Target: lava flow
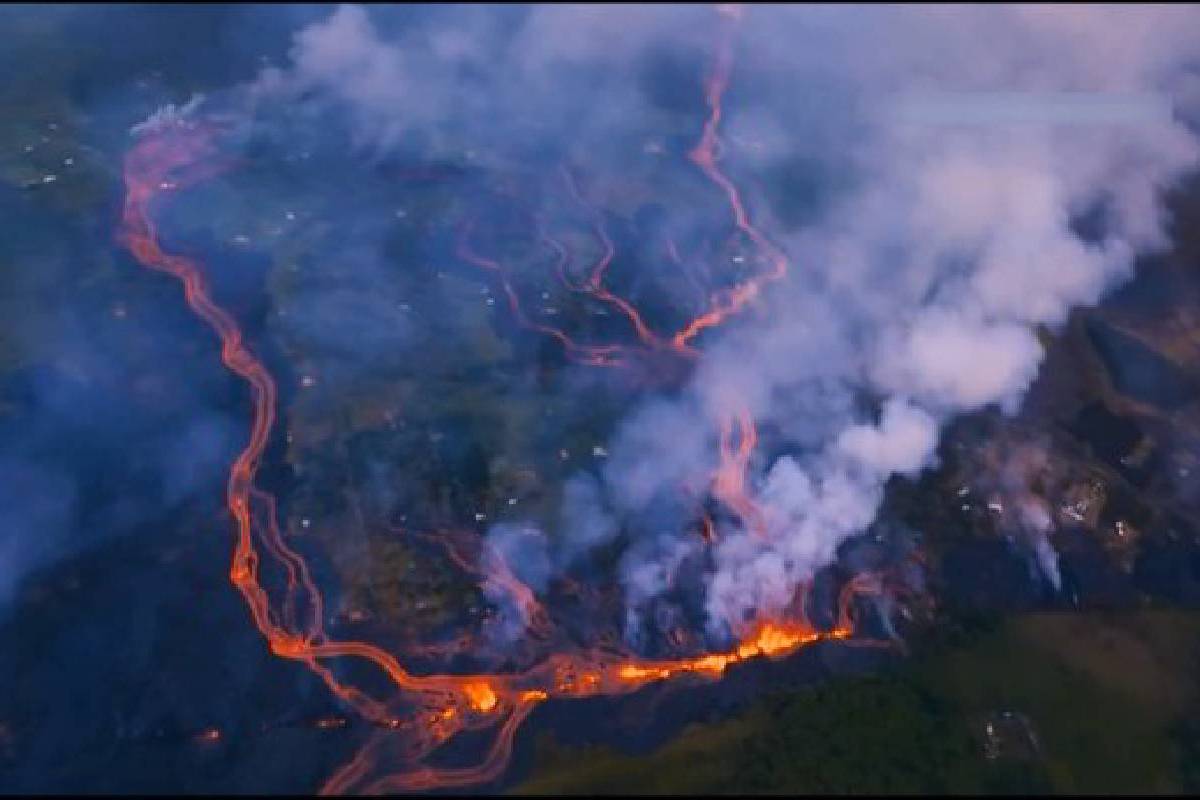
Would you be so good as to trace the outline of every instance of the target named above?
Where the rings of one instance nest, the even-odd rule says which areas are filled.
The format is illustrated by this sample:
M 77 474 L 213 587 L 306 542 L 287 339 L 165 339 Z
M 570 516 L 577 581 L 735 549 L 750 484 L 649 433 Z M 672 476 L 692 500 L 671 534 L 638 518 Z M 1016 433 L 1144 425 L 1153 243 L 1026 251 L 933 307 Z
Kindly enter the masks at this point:
M 851 613 L 854 597 L 879 590 L 867 578 L 850 581 L 840 596 L 838 618 L 831 630 L 818 630 L 801 614 L 785 619 L 763 619 L 750 623 L 736 646 L 727 651 L 673 659 L 645 659 L 619 646 L 574 647 L 554 638 L 551 620 L 532 591 L 512 574 L 498 554 L 472 547 L 456 535 L 442 540 L 453 563 L 479 575 L 478 558 L 488 561 L 487 578 L 523 608 L 549 652 L 525 671 L 495 674 L 412 674 L 394 654 L 367 642 L 334 640 L 325 631 L 322 597 L 302 556 L 286 544 L 277 518 L 275 499 L 254 484 L 277 414 L 276 384 L 268 370 L 247 346 L 236 320 L 213 301 L 201 263 L 162 249 L 152 214 L 162 197 L 210 175 L 221 166 L 217 145 L 218 130 L 208 125 L 175 120 L 144 136 L 129 154 L 123 167 L 126 190 L 120 237 L 139 263 L 180 281 L 188 307 L 210 327 L 220 340 L 222 363 L 249 386 L 252 404 L 249 440 L 230 468 L 225 499 L 237 527 L 229 578 L 248 604 L 253 620 L 274 655 L 306 664 L 346 704 L 379 728 L 353 760 L 336 773 L 323 788 L 328 794 L 354 790 L 381 792 L 467 786 L 495 779 L 507 764 L 516 730 L 538 704 L 551 699 L 625 694 L 654 682 L 688 676 L 714 680 L 738 662 L 761 657 L 778 657 L 819 641 L 850 640 L 855 630 Z M 736 229 L 753 243 L 769 266 L 769 271 L 717 294 L 711 307 L 670 338 L 659 338 L 643 321 L 634 306 L 603 287 L 604 272 L 612 258 L 612 245 L 599 222 L 593 229 L 605 251 L 580 290 L 622 311 L 633 325 L 638 344 L 580 344 L 558 329 L 529 320 L 502 265 L 472 249 L 469 227 L 460 239 L 459 256 L 494 275 L 508 296 L 510 312 L 522 323 L 559 341 L 572 359 L 594 366 L 623 366 L 635 352 L 664 352 L 688 361 L 697 355 L 691 340 L 741 309 L 757 295 L 763 282 L 780 277 L 788 269 L 785 257 L 749 220 L 736 186 L 716 165 L 722 96 L 729 79 L 731 47 L 728 26 L 721 40 L 714 74 L 707 83 L 709 117 L 691 158 L 729 200 Z M 749 409 L 734 409 L 721 426 L 721 465 L 713 480 L 713 496 L 734 511 L 751 531 L 765 535 L 762 513 L 746 489 L 746 475 L 757 435 Z M 436 768 L 424 763 L 436 748 L 462 731 L 496 727 L 496 737 L 481 763 L 467 768 Z M 376 667 L 395 686 L 391 697 L 379 698 L 335 674 L 329 662 L 337 659 L 358 659 Z M 405 765 L 402 771 L 369 780 L 385 758 Z M 712 520 L 705 514 L 706 539 L 714 538 Z M 725 23 L 732 24 L 737 16 L 725 12 Z
M 785 253 L 770 241 L 752 222 L 745 208 L 740 192 L 734 183 L 718 166 L 720 142 L 718 131 L 722 116 L 724 94 L 730 82 L 733 56 L 732 28 L 741 18 L 742 10 L 733 4 L 719 7 L 722 18 L 723 33 L 718 39 L 714 69 L 706 82 L 705 93 L 710 113 L 705 123 L 700 141 L 688 156 L 726 195 L 736 228 L 754 244 L 768 268 L 762 274 L 717 293 L 711 309 L 693 319 L 673 336 L 672 343 L 677 348 L 684 347 L 704 330 L 718 326 L 728 317 L 739 312 L 760 295 L 764 283 L 781 279 L 787 274 L 789 263 Z

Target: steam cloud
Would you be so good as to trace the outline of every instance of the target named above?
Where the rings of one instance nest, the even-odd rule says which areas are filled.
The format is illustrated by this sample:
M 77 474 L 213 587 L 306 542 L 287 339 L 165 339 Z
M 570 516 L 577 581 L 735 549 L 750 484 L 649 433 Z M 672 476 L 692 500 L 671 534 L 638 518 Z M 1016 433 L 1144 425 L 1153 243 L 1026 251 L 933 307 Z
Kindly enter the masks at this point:
M 1092 303 L 1131 274 L 1135 256 L 1165 243 L 1158 194 L 1195 163 L 1198 149 L 1186 102 L 1198 97 L 1193 53 L 1200 17 L 1189 7 L 904 7 L 749 9 L 740 24 L 722 134 L 724 162 L 744 191 L 752 217 L 790 255 L 791 273 L 761 298 L 761 310 L 705 340 L 705 354 L 684 392 L 649 399 L 619 426 L 603 474 L 575 476 L 567 483 L 561 529 L 546 537 L 531 528 L 496 527 L 491 540 L 542 581 L 549 569 L 566 569 L 596 546 L 630 536 L 620 568 L 633 635 L 644 613 L 658 613 L 685 564 L 705 563 L 704 609 L 713 635 L 735 631 L 752 615 L 780 611 L 844 541 L 872 525 L 890 477 L 917 474 L 932 462 L 941 426 L 953 416 L 993 406 L 1013 413 L 1037 373 L 1043 352 L 1038 333 L 1061 326 L 1073 307 Z M 435 151 L 482 145 L 514 156 L 588 154 L 595 170 L 643 145 L 639 137 L 659 125 L 694 144 L 704 110 L 698 74 L 676 94 L 661 89 L 664 76 L 705 68 L 716 25 L 709 8 L 545 6 L 510 13 L 476 7 L 393 11 L 345 6 L 296 34 L 288 66 L 268 69 L 238 92 L 255 112 L 288 104 L 303 119 L 334 111 L 350 127 L 356 145 L 377 156 L 423 144 Z M 709 560 L 670 499 L 681 485 L 704 487 L 715 465 L 718 423 L 737 403 L 776 433 L 772 454 L 756 453 L 750 483 L 767 516 L 764 538 L 725 521 Z M 1119 93 L 1141 99 L 1130 116 L 1082 122 L 1029 118 L 1005 104 L 1024 92 Z M 677 199 L 664 224 L 684 235 L 728 222 L 712 201 Z M 959 92 L 996 105 L 998 122 L 940 119 L 928 99 Z M 810 202 L 795 209 L 798 171 Z M 679 127 L 678 105 L 692 105 L 687 131 Z M 1179 114 L 1135 112 L 1174 105 Z M 1088 218 L 1101 219 L 1098 231 L 1083 232 Z

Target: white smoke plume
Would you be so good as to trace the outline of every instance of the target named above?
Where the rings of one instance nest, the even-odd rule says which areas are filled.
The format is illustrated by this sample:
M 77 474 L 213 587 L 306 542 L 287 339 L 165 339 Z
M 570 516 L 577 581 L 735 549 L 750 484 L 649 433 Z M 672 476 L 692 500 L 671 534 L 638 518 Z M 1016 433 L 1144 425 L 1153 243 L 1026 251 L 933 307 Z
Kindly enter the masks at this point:
M 1055 590 L 1061 590 L 1062 580 L 1058 556 L 1049 538 L 1055 529 L 1054 518 L 1049 500 L 1061 479 L 1052 461 L 1050 443 L 1035 437 L 1029 440 L 1008 441 L 1002 438 L 990 442 L 979 455 L 983 463 L 975 466 L 976 475 L 972 476 L 977 490 L 987 498 L 989 511 L 995 515 L 997 529 L 1008 538 L 1019 541 L 1029 549 L 1043 575 Z
M 189 120 L 193 117 L 204 101 L 204 95 L 196 92 L 183 106 L 170 103 L 158 109 L 146 119 L 131 127 L 130 132 L 132 136 L 139 137 L 156 132 L 166 126 Z
M 757 452 L 749 473 L 752 494 L 766 512 L 764 537 L 725 522 L 708 566 L 705 606 L 713 632 L 735 630 L 750 616 L 779 611 L 847 539 L 872 525 L 890 477 L 916 474 L 931 464 L 941 426 L 953 416 L 993 406 L 1013 413 L 1038 371 L 1043 352 L 1038 332 L 1062 326 L 1072 308 L 1093 303 L 1131 274 L 1136 254 L 1164 245 L 1160 192 L 1197 163 L 1197 139 L 1183 120 L 1194 119 L 1200 16 L 1194 7 L 1049 6 L 953 7 L 750 7 L 738 29 L 723 134 L 722 162 L 740 183 L 755 222 L 788 253 L 792 271 L 765 292 L 755 313 L 704 341 L 705 354 L 683 395 L 651 398 L 618 429 L 600 482 L 581 476 L 570 485 L 552 560 L 562 568 L 624 529 L 633 533 L 622 572 L 632 617 L 667 590 L 700 546 L 662 499 L 680 486 L 703 487 L 715 466 L 718 420 L 740 406 L 776 432 L 778 456 Z M 296 35 L 291 65 L 264 73 L 246 94 L 257 104 L 289 98 L 345 110 L 359 144 L 379 152 L 398 145 L 414 129 L 441 133 L 448 120 L 485 122 L 489 143 L 516 149 L 545 128 L 598 158 L 625 145 L 612 131 L 651 129 L 667 116 L 636 78 L 656 53 L 709 53 L 717 19 L 710 8 L 540 6 L 510 17 L 471 7 L 432 12 L 422 26 L 382 25 L 388 14 L 347 6 Z M 818 166 L 814 206 L 798 222 L 766 187 L 798 159 Z M 1076 222 L 1091 213 L 1103 219 L 1098 235 L 1080 236 Z M 695 230 L 699 210 L 676 210 L 675 226 Z M 698 181 L 696 195 L 711 190 L 710 211 L 721 198 L 716 188 Z M 692 142 L 705 112 L 697 92 Z M 944 98 L 974 98 L 967 113 Z

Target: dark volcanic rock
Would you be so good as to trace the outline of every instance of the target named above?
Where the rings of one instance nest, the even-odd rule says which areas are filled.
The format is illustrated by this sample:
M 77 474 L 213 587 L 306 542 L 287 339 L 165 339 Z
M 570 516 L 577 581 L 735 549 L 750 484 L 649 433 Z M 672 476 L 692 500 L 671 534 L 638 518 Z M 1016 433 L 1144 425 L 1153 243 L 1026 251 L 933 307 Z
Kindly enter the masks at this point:
M 1128 576 L 1119 570 L 1094 536 L 1080 529 L 1072 529 L 1059 533 L 1056 543 L 1060 551 L 1059 566 L 1062 579 L 1062 594 L 1078 607 L 1114 609 L 1135 607 L 1138 601 L 1136 588 Z
M 1133 484 L 1140 487 L 1145 485 L 1157 464 L 1156 455 L 1138 464 L 1127 459 L 1135 452 L 1144 435 L 1140 426 L 1131 418 L 1115 414 L 1097 401 L 1081 409 L 1069 426 L 1071 432 L 1090 446 L 1097 457 L 1107 463 Z
M 1134 569 L 1134 579 L 1139 589 L 1149 595 L 1176 604 L 1192 608 L 1200 607 L 1200 547 L 1193 543 L 1163 540 L 1147 542 Z
M 1086 324 L 1088 335 L 1099 354 L 1117 391 L 1135 400 L 1166 410 L 1173 410 L 1194 401 L 1200 394 L 1200 388 L 1194 378 L 1168 359 L 1133 337 L 1093 317 Z
M 979 612 L 1009 612 L 1030 610 L 1041 604 L 1046 596 L 1047 589 L 1028 558 L 1018 554 L 1014 548 L 1000 540 L 972 540 L 955 545 L 944 557 L 938 577 L 943 589 L 946 603 L 964 610 Z

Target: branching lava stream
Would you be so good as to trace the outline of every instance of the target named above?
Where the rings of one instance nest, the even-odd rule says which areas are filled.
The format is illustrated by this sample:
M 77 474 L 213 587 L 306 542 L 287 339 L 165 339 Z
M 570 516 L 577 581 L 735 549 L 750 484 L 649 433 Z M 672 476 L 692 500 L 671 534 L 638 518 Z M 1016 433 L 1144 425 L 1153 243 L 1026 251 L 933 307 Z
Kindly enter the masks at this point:
M 818 630 L 800 614 L 788 619 L 760 619 L 741 632 L 740 644 L 726 652 L 666 660 L 648 660 L 618 648 L 600 646 L 552 651 L 526 671 L 506 674 L 413 674 L 391 653 L 368 642 L 335 640 L 325 632 L 322 596 L 304 560 L 282 537 L 274 498 L 254 485 L 277 415 L 276 383 L 261 360 L 248 348 L 237 322 L 214 302 L 201 263 L 163 250 L 152 215 L 157 201 L 220 168 L 214 125 L 176 120 L 141 138 L 123 166 L 126 191 L 120 238 L 140 264 L 179 280 L 188 307 L 219 336 L 222 363 L 249 386 L 252 403 L 249 440 L 230 468 L 225 499 L 237 529 L 229 578 L 246 601 L 255 624 L 276 656 L 304 663 L 347 705 L 379 727 L 356 757 L 327 781 L 323 792 L 386 792 L 469 786 L 497 778 L 508 762 L 517 728 L 538 704 L 549 700 L 629 693 L 651 683 L 689 675 L 715 680 L 733 664 L 758 657 L 777 657 L 822 640 L 850 640 L 854 627 L 850 609 L 855 596 L 878 591 L 878 585 L 860 576 L 842 590 L 838 620 L 831 630 Z M 580 290 L 616 308 L 630 320 L 638 341 L 628 344 L 581 344 L 554 327 L 529 321 L 501 263 L 472 250 L 467 228 L 460 242 L 459 255 L 499 280 L 517 321 L 561 342 L 569 358 L 594 366 L 623 366 L 634 354 L 656 353 L 687 361 L 696 358 L 695 339 L 754 301 L 765 282 L 784 276 L 788 259 L 751 223 L 738 190 L 717 164 L 722 96 L 729 82 L 733 27 L 740 13 L 725 9 L 715 67 L 705 87 L 709 113 L 700 142 L 689 157 L 727 198 L 737 231 L 752 243 L 767 268 L 754 278 L 714 294 L 711 307 L 672 336 L 660 338 L 645 325 L 634 306 L 603 287 L 604 271 L 612 257 L 612 244 L 598 224 L 594 231 L 606 250 Z M 765 536 L 763 515 L 747 489 L 747 471 L 756 440 L 755 421 L 747 408 L 733 408 L 721 425 L 720 464 L 711 492 L 753 532 Z M 461 731 L 495 727 L 496 738 L 481 763 L 468 768 L 434 768 L 424 762 L 435 749 Z M 330 661 L 355 658 L 373 665 L 394 683 L 395 697 L 378 698 L 334 674 Z M 550 624 L 535 595 L 506 569 L 500 571 L 507 592 L 538 613 L 531 614 L 541 628 Z M 268 564 L 287 581 L 281 597 L 275 597 L 261 571 Z M 406 765 L 403 771 L 372 778 L 384 756 Z M 712 521 L 705 515 L 706 539 L 712 541 Z

